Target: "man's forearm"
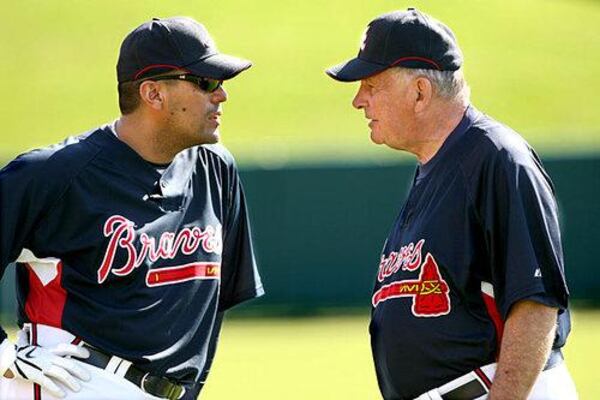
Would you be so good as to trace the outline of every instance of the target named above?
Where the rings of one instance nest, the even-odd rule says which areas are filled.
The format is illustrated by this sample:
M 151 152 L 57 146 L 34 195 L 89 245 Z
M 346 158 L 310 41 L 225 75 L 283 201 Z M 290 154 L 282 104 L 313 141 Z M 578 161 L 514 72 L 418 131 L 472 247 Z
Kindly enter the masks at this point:
M 518 400 L 527 398 L 539 374 L 543 368 L 551 350 L 556 328 L 557 309 L 534 302 L 525 300 L 514 304 L 506 320 L 500 352 L 500 356 L 496 372 L 488 400 Z

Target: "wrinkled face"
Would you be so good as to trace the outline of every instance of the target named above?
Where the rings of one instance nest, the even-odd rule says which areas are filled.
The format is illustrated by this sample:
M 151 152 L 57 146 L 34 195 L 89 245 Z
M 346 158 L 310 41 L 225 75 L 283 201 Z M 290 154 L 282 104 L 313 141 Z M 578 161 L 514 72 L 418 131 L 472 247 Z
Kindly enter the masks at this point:
M 410 144 L 415 133 L 414 108 L 414 100 L 412 95 L 411 84 L 398 70 L 391 68 L 361 81 L 359 89 L 352 102 L 355 108 L 364 110 L 365 116 L 370 121 L 368 125 L 371 131 L 371 140 L 377 144 L 385 144 L 393 149 L 406 150 Z
M 203 144 L 215 143 L 219 141 L 219 128 L 222 109 L 221 103 L 227 100 L 227 94 L 222 86 L 212 93 L 201 90 L 195 83 L 184 81 L 169 81 L 168 92 L 168 101 L 166 111 L 165 127 L 168 132 L 168 140 L 172 140 L 182 148 Z

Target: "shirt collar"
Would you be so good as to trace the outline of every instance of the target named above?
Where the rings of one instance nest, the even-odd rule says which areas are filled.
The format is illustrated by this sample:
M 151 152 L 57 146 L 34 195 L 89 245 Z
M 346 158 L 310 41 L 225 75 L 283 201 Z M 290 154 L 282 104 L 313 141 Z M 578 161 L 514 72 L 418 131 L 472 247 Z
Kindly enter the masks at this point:
M 418 184 L 422 179 L 426 177 L 429 173 L 439 161 L 458 140 L 471 128 L 479 113 L 473 106 L 469 105 L 466 110 L 460 122 L 448 136 L 445 140 L 441 147 L 433 157 L 428 162 L 423 164 L 419 163 L 415 180 L 415 184 Z

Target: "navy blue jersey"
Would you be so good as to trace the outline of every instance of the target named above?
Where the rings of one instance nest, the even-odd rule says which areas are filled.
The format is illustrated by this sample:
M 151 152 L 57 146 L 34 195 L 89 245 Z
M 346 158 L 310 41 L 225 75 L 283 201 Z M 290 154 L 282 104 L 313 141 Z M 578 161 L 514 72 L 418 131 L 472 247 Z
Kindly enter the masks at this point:
M 241 302 L 262 295 L 263 291 L 254 257 L 243 189 L 232 156 L 221 145 L 205 145 L 190 148 L 179 153 L 168 166 L 157 167 L 145 161 L 132 149 L 115 136 L 112 126 L 107 125 L 61 144 L 21 155 L 0 171 L 0 265 L 2 273 L 8 263 L 17 262 L 19 324 L 34 322 L 63 328 L 104 351 L 132 361 L 143 369 L 176 379 L 195 387 L 205 376 L 213 356 L 223 311 Z
M 538 157 L 522 138 L 513 131 L 470 107 L 461 122 L 430 161 L 419 167 L 407 199 L 396 220 L 384 246 L 372 300 L 371 343 L 380 389 L 385 399 L 411 399 L 483 365 L 497 361 L 503 325 L 512 304 L 519 300 L 528 299 L 559 308 L 558 325 L 554 348 L 563 346 L 571 326 L 567 309 L 568 292 L 565 280 L 557 208 L 553 186 Z

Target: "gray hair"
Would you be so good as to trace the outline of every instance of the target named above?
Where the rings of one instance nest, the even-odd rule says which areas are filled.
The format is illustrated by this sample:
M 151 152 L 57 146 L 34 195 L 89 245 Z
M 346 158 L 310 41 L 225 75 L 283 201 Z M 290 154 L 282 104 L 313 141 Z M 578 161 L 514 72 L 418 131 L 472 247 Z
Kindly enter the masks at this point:
M 465 80 L 462 69 L 455 71 L 443 71 L 428 69 L 414 69 L 398 67 L 398 69 L 404 73 L 403 75 L 409 78 L 415 78 L 421 76 L 427 78 L 432 84 L 435 94 L 444 99 L 449 100 L 454 100 L 459 101 L 464 104 L 468 104 L 470 100 L 470 89 Z

